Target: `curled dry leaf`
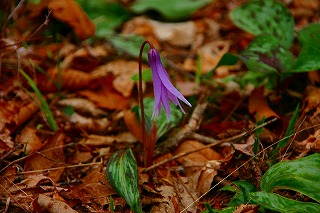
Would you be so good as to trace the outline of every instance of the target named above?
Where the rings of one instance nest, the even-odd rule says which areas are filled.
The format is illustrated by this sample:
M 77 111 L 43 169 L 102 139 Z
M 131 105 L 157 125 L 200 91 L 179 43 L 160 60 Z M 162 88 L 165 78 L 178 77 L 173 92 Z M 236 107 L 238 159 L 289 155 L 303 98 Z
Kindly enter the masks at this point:
M 86 14 L 77 3 L 73 0 L 58 0 L 60 1 L 52 0 L 43 0 L 38 4 L 29 4 L 28 10 L 30 10 L 29 15 L 30 18 L 36 18 L 40 16 L 43 10 L 47 9 L 52 11 L 52 16 L 61 21 L 67 24 L 72 27 L 76 35 L 78 35 L 80 39 L 85 39 L 89 37 L 94 35 L 95 31 L 95 27 L 94 25 Z
M 24 144 L 24 149 L 23 149 L 26 155 L 29 155 L 40 149 L 42 146 L 43 145 L 40 139 L 36 133 L 37 132 L 36 129 L 28 127 L 25 127 L 21 132 L 16 138 L 16 142 L 19 143 Z
M 55 68 L 51 68 L 47 71 L 47 75 L 39 74 L 38 73 L 37 80 L 37 85 L 39 89 L 43 92 L 56 92 L 58 91 L 57 84 L 61 84 L 63 90 L 77 91 L 83 89 L 88 88 L 93 85 L 92 84 L 94 79 L 91 77 L 93 76 L 88 73 L 73 69 L 69 69 L 61 70 L 57 67 L 53 67 Z M 61 79 L 58 77 L 61 76 Z M 58 82 L 61 81 L 63 82 Z
M 204 149 L 190 154 L 184 157 L 179 158 L 178 160 L 183 166 L 186 172 L 191 186 L 201 194 L 205 193 L 210 188 L 212 180 L 217 173 L 217 171 L 220 167 L 220 162 L 217 161 L 222 159 L 222 157 L 220 154 L 209 148 Z M 175 155 L 181 154 L 187 152 L 204 147 L 202 143 L 196 141 L 188 140 L 180 144 L 176 151 L 175 150 Z
M 134 81 L 131 79 L 134 74 L 138 73 L 138 62 L 134 61 L 116 60 L 112 61 L 107 64 L 100 66 L 92 72 L 92 74 L 95 78 L 102 77 L 109 75 L 111 73 L 113 74 L 115 78 L 112 82 L 113 87 L 116 91 L 120 93 L 125 97 L 129 97 L 131 94 L 134 87 Z
M 68 54 L 64 59 L 61 64 L 61 68 L 63 69 L 67 69 L 67 68 L 89 72 L 91 71 L 99 65 L 99 61 L 95 55 L 94 57 L 91 53 L 91 51 L 93 52 L 93 50 L 92 49 L 90 52 L 88 48 L 82 48 L 80 49 L 79 49 L 74 52 Z
M 79 199 L 81 202 L 83 206 L 88 205 L 96 209 L 96 210 L 101 209 L 105 205 L 110 203 L 110 195 L 116 194 L 116 193 L 109 184 L 103 171 L 101 171 L 101 168 L 97 168 L 84 177 L 81 181 L 82 183 L 79 185 L 71 189 L 68 193 L 68 197 L 72 199 Z
M 104 116 L 108 113 L 96 107 L 94 103 L 86 99 L 80 98 L 69 98 L 67 99 L 59 100 L 58 103 L 59 105 L 64 106 L 72 106 L 74 109 L 82 114 L 90 115 L 94 117 Z
M 234 148 L 239 151 L 249 156 L 253 156 L 254 155 L 253 150 L 253 146 L 255 142 L 255 137 L 256 136 L 252 135 L 248 137 L 245 144 L 233 144 Z
M 124 132 L 116 135 L 109 135 L 105 136 L 95 135 L 90 135 L 79 142 L 81 144 L 91 146 L 110 146 L 115 144 L 113 143 L 134 143 L 138 140 L 130 133 L 128 132 Z
M 303 113 L 304 115 L 308 113 L 313 112 L 313 117 L 317 116 L 320 112 L 320 98 L 319 93 L 320 95 L 320 88 L 312 86 L 307 86 L 307 87 L 305 91 L 305 96 L 304 100 Z
M 300 155 L 296 157 L 297 159 L 305 156 L 311 151 L 315 152 L 320 153 L 320 129 L 319 129 L 312 135 L 308 135 L 310 136 L 306 139 L 300 142 L 295 142 L 295 144 L 297 151 L 299 151 Z
M 65 129 L 81 129 L 85 130 L 90 133 L 97 133 L 106 132 L 109 126 L 110 126 L 110 122 L 108 118 L 99 118 L 85 117 L 75 112 L 70 116 L 63 116 L 66 120 L 70 120 L 68 121 L 73 125 L 69 126 L 66 126 Z
M 31 100 L 23 104 L 17 101 L 8 101 L 0 100 L 0 138 L 4 146 L 6 146 L 9 148 L 13 148 L 13 144 L 14 144 L 10 135 L 25 122 L 31 118 L 39 109 L 39 107 L 35 101 Z
M 38 199 L 33 202 L 34 209 L 38 212 L 58 213 L 64 212 L 65 213 L 75 213 L 78 212 L 74 210 L 67 204 L 66 203 L 56 199 L 51 198 L 43 194 L 39 194 Z
M 35 154 L 27 159 L 26 159 L 24 167 L 25 172 L 31 171 L 35 171 L 39 170 L 39 173 L 45 174 L 55 182 L 59 181 L 62 174 L 64 170 L 65 162 L 65 156 L 63 151 L 63 147 L 66 136 L 62 132 L 58 131 L 51 137 L 47 140 L 39 152 L 39 153 Z M 24 175 L 27 177 L 30 175 L 26 174 Z
M 112 78 L 108 76 L 108 77 L 96 79 L 97 83 L 99 86 L 97 89 L 93 90 L 84 90 L 79 92 L 79 95 L 87 97 L 87 98 L 95 103 L 99 107 L 104 109 L 115 110 L 122 110 L 126 109 L 128 100 L 116 91 L 113 89 L 112 84 L 113 78 Z

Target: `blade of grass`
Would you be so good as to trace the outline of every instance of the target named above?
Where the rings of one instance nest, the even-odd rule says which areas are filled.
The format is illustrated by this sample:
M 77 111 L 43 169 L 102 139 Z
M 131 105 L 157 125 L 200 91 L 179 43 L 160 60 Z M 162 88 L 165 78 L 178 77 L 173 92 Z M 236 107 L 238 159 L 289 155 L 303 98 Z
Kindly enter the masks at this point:
M 24 77 L 27 81 L 30 86 L 33 90 L 36 95 L 36 97 L 30 94 L 33 99 L 39 104 L 41 110 L 45 117 L 46 121 L 47 121 L 50 128 L 55 132 L 58 130 L 58 127 L 55 121 L 52 113 L 48 104 L 45 99 L 36 85 L 36 84 L 23 70 L 19 69 L 19 71 Z

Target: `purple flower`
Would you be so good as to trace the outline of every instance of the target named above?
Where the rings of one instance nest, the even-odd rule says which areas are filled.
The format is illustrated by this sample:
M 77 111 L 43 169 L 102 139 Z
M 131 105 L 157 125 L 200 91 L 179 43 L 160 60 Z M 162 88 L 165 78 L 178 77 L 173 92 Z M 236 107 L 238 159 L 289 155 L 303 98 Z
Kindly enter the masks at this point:
M 148 59 L 152 72 L 154 92 L 155 102 L 154 109 L 152 119 L 157 112 L 159 116 L 161 108 L 161 104 L 163 106 L 169 121 L 170 119 L 170 107 L 169 100 L 171 100 L 174 104 L 179 106 L 182 112 L 185 113 L 178 99 L 179 99 L 186 104 L 191 107 L 191 105 L 177 89 L 173 86 L 167 73 L 161 62 L 159 53 L 153 48 L 151 48 L 148 53 Z

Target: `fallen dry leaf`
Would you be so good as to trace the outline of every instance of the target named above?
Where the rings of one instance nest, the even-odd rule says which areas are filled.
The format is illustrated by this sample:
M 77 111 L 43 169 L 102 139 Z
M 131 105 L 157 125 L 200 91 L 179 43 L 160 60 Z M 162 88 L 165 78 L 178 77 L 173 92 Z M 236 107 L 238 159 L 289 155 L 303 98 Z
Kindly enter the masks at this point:
M 39 152 L 30 157 L 26 159 L 24 166 L 24 171 L 26 172 L 31 171 L 35 171 L 39 170 L 39 173 L 45 174 L 51 179 L 55 182 L 59 181 L 60 177 L 64 170 L 65 162 L 65 158 L 63 150 L 64 141 L 66 137 L 63 133 L 58 131 L 55 135 L 49 138 L 44 144 Z M 30 175 L 26 173 L 25 176 L 27 177 Z
M 209 148 L 204 149 L 190 154 L 184 157 L 179 158 L 178 160 L 183 166 L 186 172 L 189 182 L 195 191 L 196 190 L 201 194 L 203 194 L 209 190 L 212 181 L 214 176 L 216 175 L 221 163 L 217 161 L 222 159 L 222 156 L 220 154 Z M 175 155 L 181 154 L 190 151 L 191 151 L 205 146 L 201 143 L 196 141 L 188 140 L 181 143 L 175 152 Z
M 38 198 L 33 203 L 34 209 L 38 212 L 58 213 L 64 212 L 65 213 L 77 213 L 77 211 L 73 210 L 69 205 L 59 200 L 54 199 L 47 196 L 43 194 L 39 194 Z
M 57 92 L 58 90 L 58 86 L 60 83 L 63 90 L 77 91 L 82 89 L 86 89 L 92 87 L 94 78 L 88 73 L 73 69 L 66 69 L 62 70 L 57 67 L 55 67 L 48 70 L 46 75 L 42 74 L 39 73 L 37 76 L 37 80 L 36 80 L 38 88 L 43 92 Z
M 303 113 L 304 115 L 308 113 L 313 112 L 313 113 L 312 117 L 317 116 L 318 109 L 320 108 L 320 95 L 319 97 L 320 92 L 320 88 L 313 86 L 308 85 L 305 91 L 305 96 L 303 104 Z
M 16 142 L 19 143 L 24 144 L 24 148 L 23 150 L 27 156 L 28 155 L 29 155 L 40 149 L 42 146 L 43 145 L 40 139 L 36 133 L 37 133 L 36 129 L 28 127 L 25 127 L 21 132 L 16 138 Z
M 123 110 L 127 108 L 127 99 L 117 92 L 116 92 L 112 86 L 112 84 L 113 78 L 108 77 L 102 78 L 96 79 L 97 83 L 100 87 L 94 90 L 84 90 L 79 92 L 78 94 L 86 97 L 90 100 L 94 102 L 99 107 L 104 108 L 102 109 L 117 110 Z
M 311 151 L 315 152 L 320 153 L 320 129 L 319 129 L 312 135 L 308 135 L 310 136 L 306 139 L 300 142 L 295 142 L 296 149 L 298 150 L 300 154 L 295 158 L 300 158 L 305 156 Z

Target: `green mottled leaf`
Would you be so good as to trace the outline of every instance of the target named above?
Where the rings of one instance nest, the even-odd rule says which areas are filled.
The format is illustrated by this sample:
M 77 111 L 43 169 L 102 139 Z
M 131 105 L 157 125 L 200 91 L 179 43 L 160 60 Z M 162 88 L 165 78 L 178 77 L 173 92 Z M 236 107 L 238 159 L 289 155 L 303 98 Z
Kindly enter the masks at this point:
M 239 180 L 241 181 L 236 181 L 232 183 L 232 184 L 222 188 L 222 189 L 219 190 L 225 190 L 233 192 L 235 192 L 237 193 L 233 196 L 228 205 L 230 207 L 236 207 L 242 204 L 250 202 L 249 201 L 249 194 L 250 192 L 254 192 L 256 191 L 256 187 L 248 182 L 247 181 Z
M 268 209 L 285 213 L 289 213 L 294 212 L 298 213 L 303 213 L 320 212 L 320 205 L 316 203 L 306 202 L 301 202 L 289 199 L 278 195 L 273 193 L 263 192 L 252 192 L 254 193 L 250 193 L 250 197 L 255 203 Z
M 280 42 L 274 36 L 270 35 L 262 35 L 256 37 L 244 51 L 240 54 L 240 58 L 246 65 L 250 70 L 260 72 L 284 72 L 289 71 L 293 63 L 293 56 L 291 52 L 281 47 Z
M 125 153 L 120 154 L 119 152 L 116 153 L 109 159 L 106 173 L 108 181 L 113 188 L 121 197 L 125 199 L 129 206 L 137 213 L 142 213 L 141 205 L 138 187 L 138 168 L 136 160 L 131 150 L 132 149 L 127 149 Z
M 296 72 L 301 72 L 319 70 L 320 68 L 320 24 L 318 23 L 316 24 L 311 24 L 306 27 L 299 32 L 298 37 L 299 42 L 302 44 L 302 49 L 296 61 L 295 65 L 293 69 Z
M 170 0 L 136 0 L 131 7 L 132 11 L 133 11 L 140 14 L 149 10 L 154 10 L 158 12 L 164 17 L 169 20 L 174 21 L 188 18 L 191 14 L 200 8 L 212 1 L 213 0 L 174 0 L 176 1 Z
M 176 106 L 172 103 L 170 103 L 170 121 L 168 121 L 167 115 L 163 109 L 161 109 L 160 114 L 161 115 L 153 117 L 153 122 L 156 124 L 157 128 L 157 132 L 156 137 L 157 139 L 164 135 L 165 134 L 172 128 L 176 126 L 181 120 L 183 116 L 183 114 L 180 109 L 180 108 Z M 149 97 L 144 99 L 145 115 L 147 126 L 147 130 L 151 131 L 152 127 L 151 115 L 152 115 L 154 107 L 154 98 L 149 98 Z M 140 108 L 138 105 L 137 109 L 136 109 L 138 113 L 140 118 L 141 118 L 140 113 Z
M 253 0 L 248 3 L 237 8 L 231 12 L 231 17 L 233 21 L 236 25 L 242 29 L 255 35 L 273 35 L 280 43 L 285 49 L 289 49 L 291 47 L 294 37 L 294 22 L 293 18 L 290 14 L 289 10 L 285 7 L 280 2 L 271 0 Z
M 317 201 L 320 202 L 320 186 L 319 182 L 320 166 L 320 154 L 314 154 L 309 156 L 295 160 L 291 161 L 281 162 L 276 164 L 269 169 L 262 178 L 260 185 L 261 189 L 266 192 L 271 192 L 275 190 L 280 188 L 284 189 L 288 189 L 296 191 L 308 196 Z

